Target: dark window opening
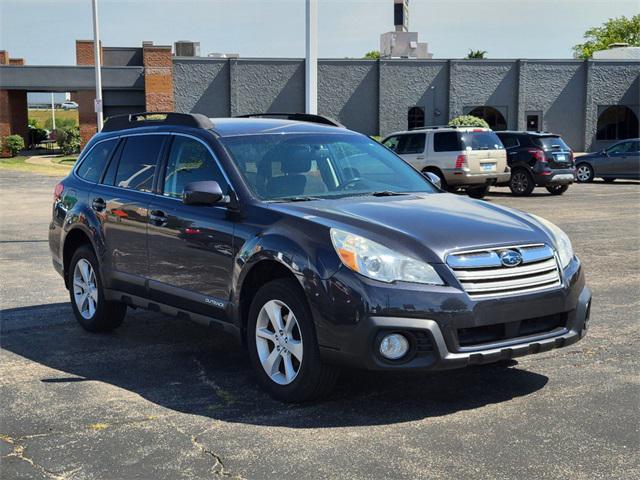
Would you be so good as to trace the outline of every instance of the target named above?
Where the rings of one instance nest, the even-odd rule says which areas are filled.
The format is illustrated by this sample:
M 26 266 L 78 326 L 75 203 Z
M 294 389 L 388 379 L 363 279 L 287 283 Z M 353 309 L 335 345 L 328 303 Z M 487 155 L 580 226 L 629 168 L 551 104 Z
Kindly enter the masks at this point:
M 425 126 L 425 113 L 424 108 L 415 106 L 417 107 L 411 107 L 408 112 L 408 129 L 420 128 Z
M 106 164 L 114 148 L 117 143 L 117 139 L 113 139 L 100 142 L 94 146 L 87 156 L 82 161 L 76 172 L 78 176 L 89 182 L 96 183 L 99 181 Z
M 539 131 L 539 116 L 537 115 L 527 115 L 526 119 L 526 123 L 527 131 L 531 131 L 535 132 Z
M 163 144 L 164 136 L 153 135 L 127 137 L 125 145 L 122 151 L 115 178 L 115 186 L 122 188 L 133 189 L 141 191 L 150 192 L 153 186 L 153 180 L 156 168 L 157 160 Z
M 491 129 L 496 131 L 503 130 L 507 130 L 507 124 L 506 120 L 500 111 L 493 107 L 487 106 L 482 106 L 472 109 L 469 113 L 469 115 L 475 116 L 485 120 L 489 125 Z
M 601 113 L 598 118 L 596 140 L 620 140 L 637 137 L 639 134 L 639 124 L 638 119 L 634 112 L 629 108 L 625 106 L 610 106 Z

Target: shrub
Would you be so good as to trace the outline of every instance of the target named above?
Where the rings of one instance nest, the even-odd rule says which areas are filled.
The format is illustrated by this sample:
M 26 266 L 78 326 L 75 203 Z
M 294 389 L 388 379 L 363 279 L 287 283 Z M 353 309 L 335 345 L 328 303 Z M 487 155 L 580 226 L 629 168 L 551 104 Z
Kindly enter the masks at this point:
M 449 123 L 450 126 L 470 126 L 475 127 L 490 128 L 489 124 L 485 120 L 475 116 L 469 115 L 461 115 L 451 120 Z
M 69 129 L 75 127 L 77 124 L 75 118 L 62 118 L 58 117 L 56 120 L 56 129 Z M 45 122 L 44 128 L 49 130 L 53 130 L 53 124 L 52 119 L 50 116 Z
M 44 129 L 40 128 L 36 126 L 29 125 L 29 144 L 33 146 L 37 145 L 41 143 L 48 138 L 48 131 Z
M 62 151 L 66 155 L 70 155 L 74 153 L 79 152 L 81 143 L 81 139 L 78 127 L 73 127 L 67 129 L 61 128 L 56 130 L 56 142 Z
M 3 143 L 6 150 L 8 150 L 12 157 L 17 155 L 19 152 L 25 148 L 25 143 L 23 138 L 19 135 L 13 134 L 15 135 L 10 135 L 5 138 Z

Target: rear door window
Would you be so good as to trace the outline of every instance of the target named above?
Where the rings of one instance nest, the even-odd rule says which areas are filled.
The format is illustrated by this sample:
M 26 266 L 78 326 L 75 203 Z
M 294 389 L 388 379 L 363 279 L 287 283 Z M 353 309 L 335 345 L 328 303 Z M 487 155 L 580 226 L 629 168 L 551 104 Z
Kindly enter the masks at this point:
M 458 132 L 450 131 L 452 132 L 436 132 L 434 135 L 434 152 L 444 152 L 459 151 L 463 150 Z
M 553 136 L 547 137 L 538 137 L 534 142 L 537 146 L 541 147 L 545 150 L 570 150 L 570 147 L 565 143 L 561 137 Z
M 119 140 L 117 139 L 108 140 L 102 141 L 96 144 L 82 161 L 76 172 L 78 176 L 89 182 L 96 183 L 99 181 L 106 164 Z
M 153 181 L 157 166 L 157 161 L 166 137 L 165 135 L 142 135 L 138 136 L 132 136 L 127 138 L 121 153 L 115 176 L 114 185 L 121 188 L 132 189 L 145 192 L 151 192 L 153 188 Z

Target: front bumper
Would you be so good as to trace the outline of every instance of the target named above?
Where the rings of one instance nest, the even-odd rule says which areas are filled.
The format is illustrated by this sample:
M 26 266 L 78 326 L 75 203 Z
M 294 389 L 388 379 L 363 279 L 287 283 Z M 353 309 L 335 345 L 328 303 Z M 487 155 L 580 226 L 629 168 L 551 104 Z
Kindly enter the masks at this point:
M 488 183 L 493 184 L 505 182 L 509 181 L 511 175 L 510 171 L 502 172 L 473 173 L 462 169 L 445 169 L 443 172 L 448 185 L 454 186 L 461 185 L 479 185 Z
M 356 314 L 350 321 L 348 314 L 342 317 L 342 325 L 331 325 L 330 332 L 322 321 L 317 325 L 323 359 L 332 363 L 371 370 L 399 371 L 442 370 L 500 361 L 568 346 L 580 340 L 586 333 L 590 311 L 591 292 L 584 282 L 584 277 L 579 263 L 576 259 L 568 269 L 562 287 L 554 290 L 487 301 L 472 301 L 464 292 L 448 287 L 434 287 L 433 292 L 398 292 L 389 299 L 386 309 L 377 299 L 370 299 L 378 303 L 372 315 L 360 317 Z M 505 327 L 557 314 L 562 316 L 562 324 L 546 331 L 483 342 L 470 346 L 461 346 L 456 332 L 469 328 L 498 326 Z M 404 333 L 410 341 L 410 351 L 403 360 L 391 362 L 378 355 L 378 343 L 382 335 L 388 333 Z M 417 304 L 421 297 L 425 304 Z M 336 307 L 341 308 L 338 300 Z

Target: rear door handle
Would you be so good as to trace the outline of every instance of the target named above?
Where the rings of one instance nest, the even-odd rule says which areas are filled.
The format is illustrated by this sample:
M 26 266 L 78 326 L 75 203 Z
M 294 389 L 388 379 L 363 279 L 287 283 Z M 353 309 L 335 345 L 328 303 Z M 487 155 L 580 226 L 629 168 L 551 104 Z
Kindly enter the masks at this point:
M 164 212 L 163 212 L 159 210 L 153 210 L 150 212 L 149 219 L 149 223 L 151 223 L 157 226 L 164 226 L 167 222 L 167 217 Z
M 96 212 L 100 212 L 106 209 L 106 203 L 103 198 L 97 197 L 93 199 L 92 203 L 92 207 Z
M 423 156 L 417 156 L 416 159 L 419 160 L 424 160 L 425 157 Z

